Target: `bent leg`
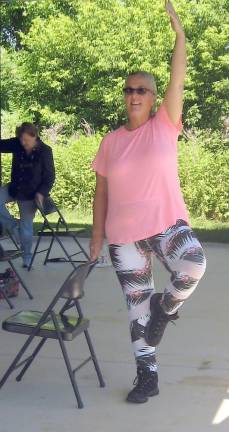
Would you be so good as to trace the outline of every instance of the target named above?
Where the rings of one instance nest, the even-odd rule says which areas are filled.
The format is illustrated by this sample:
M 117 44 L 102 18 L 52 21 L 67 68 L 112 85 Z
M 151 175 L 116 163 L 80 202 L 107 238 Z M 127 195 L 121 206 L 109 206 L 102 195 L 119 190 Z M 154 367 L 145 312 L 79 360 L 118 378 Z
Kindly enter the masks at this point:
M 200 243 L 195 233 L 189 225 L 182 220 L 178 220 L 176 224 L 165 231 L 160 235 L 160 253 L 157 255 L 166 268 L 171 274 L 170 280 L 165 288 L 161 304 L 162 307 L 167 314 L 174 314 L 184 302 L 193 292 L 196 288 L 200 280 L 204 275 L 206 267 L 206 259 L 203 248 Z
M 130 326 L 131 339 L 137 366 L 148 368 L 152 371 L 156 371 L 157 369 L 155 354 L 155 348 L 146 343 L 144 335 L 144 329 L 150 317 L 150 299 L 154 291 L 154 284 L 151 265 L 150 252 L 140 246 L 139 241 L 127 244 L 110 244 L 109 249 L 110 257 L 123 291 L 126 301 Z

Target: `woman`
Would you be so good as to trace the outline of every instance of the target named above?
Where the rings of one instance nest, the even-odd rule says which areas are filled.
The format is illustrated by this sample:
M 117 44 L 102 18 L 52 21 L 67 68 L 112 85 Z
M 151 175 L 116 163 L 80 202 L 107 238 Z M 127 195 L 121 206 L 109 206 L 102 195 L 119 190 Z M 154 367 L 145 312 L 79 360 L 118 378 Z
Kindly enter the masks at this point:
M 45 196 L 48 196 L 54 183 L 55 177 L 55 170 L 52 151 L 51 147 L 45 144 L 40 140 L 36 126 L 31 123 L 26 122 L 16 128 L 16 137 L 0 140 L 0 153 L 13 153 L 11 175 L 11 180 L 9 184 L 0 187 L 0 221 L 6 229 L 10 231 L 16 241 L 22 249 L 23 267 L 28 268 L 30 264 L 32 255 L 31 251 L 32 247 L 33 233 L 33 221 L 36 210 L 36 199 L 42 203 Z M 17 202 L 19 208 L 20 220 L 18 221 L 11 215 L 6 207 L 6 204 L 13 201 Z
M 189 218 L 180 187 L 177 162 L 177 139 L 182 129 L 181 119 L 183 102 L 183 91 L 186 69 L 186 59 L 185 36 L 181 23 L 170 1 L 165 1 L 165 8 L 170 17 L 172 27 L 176 34 L 176 40 L 172 60 L 170 80 L 162 103 L 154 116 L 151 113 L 156 101 L 156 85 L 152 74 L 140 71 L 129 75 L 124 89 L 128 123 L 105 136 L 91 166 L 96 172 L 96 188 L 93 207 L 93 232 L 90 244 L 90 252 L 92 260 L 98 257 L 103 244 L 105 233 L 108 239 L 110 257 L 126 299 L 130 324 L 131 338 L 137 366 L 137 383 L 127 396 L 128 401 L 138 403 L 146 402 L 149 396 L 159 394 L 157 367 L 155 356 L 155 348 L 160 342 L 168 322 L 178 318 L 178 309 L 192 293 L 205 272 L 206 260 L 202 246 L 190 226 Z M 170 278 L 163 293 L 155 293 L 151 263 L 152 254 L 156 256 L 170 273 Z

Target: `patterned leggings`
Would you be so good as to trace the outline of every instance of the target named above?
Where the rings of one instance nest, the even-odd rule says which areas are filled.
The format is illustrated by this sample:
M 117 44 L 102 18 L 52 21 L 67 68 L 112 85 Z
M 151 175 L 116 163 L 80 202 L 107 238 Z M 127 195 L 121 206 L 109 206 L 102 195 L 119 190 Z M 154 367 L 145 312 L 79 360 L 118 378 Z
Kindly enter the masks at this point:
M 178 219 L 175 225 L 171 226 L 164 231 L 156 235 L 132 243 L 122 244 L 109 244 L 109 251 L 112 263 L 126 298 L 132 343 L 137 366 L 147 367 L 152 371 L 157 370 L 155 351 L 155 347 L 149 346 L 146 342 L 143 335 L 143 331 L 150 316 L 150 298 L 155 292 L 152 270 L 151 259 L 151 254 L 155 255 L 162 263 L 171 275 L 163 294 L 162 306 L 165 312 L 169 314 L 176 312 L 179 308 L 195 289 L 203 275 L 206 268 L 206 258 L 203 249 L 194 232 L 188 224 L 183 219 Z

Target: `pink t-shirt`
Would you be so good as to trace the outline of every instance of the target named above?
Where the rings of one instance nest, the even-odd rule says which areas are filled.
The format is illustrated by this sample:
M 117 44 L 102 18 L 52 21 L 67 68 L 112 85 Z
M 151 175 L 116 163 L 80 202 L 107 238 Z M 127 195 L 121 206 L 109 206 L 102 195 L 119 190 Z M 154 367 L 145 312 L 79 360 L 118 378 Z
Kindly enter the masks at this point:
M 175 223 L 177 219 L 183 219 L 190 225 L 187 209 L 182 195 L 178 173 L 177 148 L 177 139 L 182 129 L 182 122 L 181 118 L 176 126 L 171 122 L 164 104 L 162 103 L 155 114 L 145 123 L 136 129 L 131 131 L 122 126 L 106 135 L 101 142 L 91 167 L 101 175 L 107 177 L 108 191 L 108 207 L 105 224 L 105 232 L 109 244 L 114 243 L 118 244 L 131 242 L 147 238 L 163 231 Z

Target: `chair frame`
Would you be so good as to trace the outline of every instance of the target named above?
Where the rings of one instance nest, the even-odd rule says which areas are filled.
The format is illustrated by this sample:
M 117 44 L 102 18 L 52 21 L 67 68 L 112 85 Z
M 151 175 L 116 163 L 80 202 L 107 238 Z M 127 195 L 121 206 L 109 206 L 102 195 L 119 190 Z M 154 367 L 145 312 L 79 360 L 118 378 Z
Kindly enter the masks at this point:
M 13 371 L 23 366 L 22 369 L 16 378 L 16 381 L 20 381 L 29 367 L 40 351 L 46 341 L 49 337 L 45 336 L 44 335 L 30 356 L 20 362 L 23 355 L 35 337 L 40 335 L 38 334 L 42 326 L 50 315 L 56 331 L 56 335 L 55 339 L 58 339 L 59 343 L 66 366 L 74 393 L 77 401 L 78 408 L 83 408 L 84 406 L 75 377 L 75 373 L 92 359 L 96 371 L 100 386 L 101 387 L 105 387 L 104 381 L 92 343 L 89 333 L 87 328 L 82 329 L 79 334 L 84 333 L 90 353 L 89 357 L 78 365 L 75 369 L 72 369 L 59 324 L 57 320 L 55 310 L 54 312 L 54 307 L 61 298 L 67 298 L 66 302 L 60 310 L 58 314 L 63 315 L 65 311 L 75 307 L 77 311 L 79 320 L 84 318 L 80 304 L 79 299 L 84 295 L 83 290 L 84 279 L 85 280 L 98 260 L 94 260 L 86 263 L 80 264 L 77 268 L 73 270 L 65 281 L 62 286 L 40 318 L 37 324 L 33 329 L 31 333 L 18 353 L 0 381 L 0 388 L 2 387 Z M 77 276 L 79 269 L 84 266 L 87 266 L 88 271 L 81 284 L 80 292 L 81 292 L 79 296 L 74 298 L 63 296 L 64 290 L 66 290 L 66 285 L 71 277 Z M 4 328 L 4 321 L 3 323 L 3 330 Z
M 9 238 L 12 242 L 14 245 L 16 249 L 15 250 L 20 252 L 21 250 L 19 246 L 14 238 L 13 234 L 11 233 L 9 229 L 6 229 L 6 234 L 7 234 L 3 240 Z
M 45 265 L 49 262 L 63 263 L 70 262 L 73 268 L 77 268 L 77 263 L 82 263 L 86 262 L 91 259 L 85 250 L 77 239 L 77 234 L 86 230 L 84 229 L 79 230 L 71 235 L 72 231 L 68 229 L 68 225 L 65 219 L 59 209 L 56 205 L 51 197 L 44 198 L 50 201 L 53 206 L 53 210 L 47 213 L 46 214 L 43 207 L 40 202 L 36 202 L 38 210 L 39 210 L 44 220 L 41 230 L 38 233 L 38 238 L 36 243 L 28 270 L 30 271 L 34 261 L 36 254 L 46 252 L 46 255 L 43 264 Z M 69 254 L 60 237 L 67 237 L 72 238 L 77 245 L 80 250 L 73 254 Z M 50 254 L 55 240 L 57 241 L 66 256 L 62 258 L 50 258 Z M 51 240 L 47 249 L 38 250 L 42 237 L 48 237 L 49 232 L 50 233 Z M 57 212 L 58 218 L 54 229 L 48 219 L 47 215 Z M 75 260 L 72 258 L 79 254 L 83 254 L 87 260 Z M 62 226 L 66 231 L 59 231 Z
M 13 260 L 19 257 L 21 257 L 21 252 L 16 250 L 4 250 L 1 245 L 2 251 L 3 249 L 4 255 L 2 259 L 0 256 L 0 262 L 7 262 L 16 275 L 22 288 L 24 289 L 28 296 L 30 300 L 34 299 L 30 291 L 21 277 L 19 273 L 14 265 L 12 261 Z M 13 303 L 9 300 L 9 297 L 5 294 L 4 289 L 0 286 L 0 291 L 11 309 L 15 308 L 14 307 Z

